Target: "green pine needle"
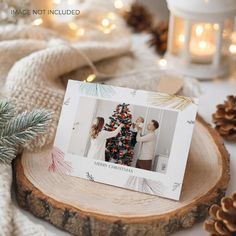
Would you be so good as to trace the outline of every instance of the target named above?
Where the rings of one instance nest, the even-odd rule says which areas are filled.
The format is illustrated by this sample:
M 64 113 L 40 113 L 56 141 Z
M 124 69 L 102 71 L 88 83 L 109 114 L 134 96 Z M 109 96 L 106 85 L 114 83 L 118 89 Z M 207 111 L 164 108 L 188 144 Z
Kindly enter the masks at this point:
M 14 158 L 15 158 L 17 153 L 16 149 L 7 147 L 0 147 L 0 163 L 6 164 L 10 164 Z
M 13 106 L 9 103 L 10 102 L 6 100 L 2 100 L 1 102 L 0 100 L 0 130 L 3 129 L 4 125 L 11 119 L 12 119 L 14 115 L 14 111 Z
M 45 110 L 35 110 L 31 112 L 25 112 L 14 117 L 15 112 L 14 111 L 14 106 L 7 100 L 2 100 L 0 103 L 0 163 L 6 164 L 10 164 L 14 158 L 15 158 L 20 147 L 31 141 L 37 137 L 38 135 L 43 133 L 46 129 L 51 118 L 51 113 Z
M 51 114 L 49 113 L 45 110 L 34 110 L 36 111 L 29 112 L 25 112 L 21 114 L 18 115 L 9 121 L 0 132 L 0 146 L 5 146 L 13 148 L 25 145 L 27 143 L 31 140 L 33 139 L 39 134 L 44 132 L 47 126 L 47 124 L 51 118 Z

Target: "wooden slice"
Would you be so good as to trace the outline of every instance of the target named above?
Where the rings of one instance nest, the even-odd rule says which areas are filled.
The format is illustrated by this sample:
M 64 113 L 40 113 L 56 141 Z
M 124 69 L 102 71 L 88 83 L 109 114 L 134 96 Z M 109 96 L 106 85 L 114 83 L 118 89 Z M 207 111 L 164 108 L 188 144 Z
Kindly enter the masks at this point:
M 69 232 L 75 235 L 87 236 L 98 235 L 123 236 L 144 235 L 148 236 L 159 235 L 167 235 L 180 229 L 190 227 L 196 222 L 206 217 L 210 205 L 214 203 L 218 203 L 220 199 L 225 193 L 229 180 L 229 155 L 217 133 L 199 117 L 198 118 L 195 127 L 187 167 L 181 199 L 179 202 L 141 193 L 77 178 L 48 172 L 48 168 L 50 160 L 50 148 L 39 153 L 25 153 L 14 162 L 14 172 L 15 188 L 18 202 L 20 206 L 30 211 L 35 215 L 48 221 L 56 226 Z

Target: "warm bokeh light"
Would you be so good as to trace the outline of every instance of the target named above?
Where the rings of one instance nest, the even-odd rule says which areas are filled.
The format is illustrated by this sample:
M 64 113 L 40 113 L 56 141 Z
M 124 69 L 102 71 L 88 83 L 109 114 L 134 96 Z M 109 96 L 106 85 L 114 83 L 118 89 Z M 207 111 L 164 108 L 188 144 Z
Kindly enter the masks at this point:
M 95 74 L 92 74 L 88 76 L 86 80 L 86 82 L 91 82 L 95 80 L 96 76 Z
M 43 19 L 39 18 L 37 19 L 35 19 L 32 23 L 32 25 L 34 25 L 38 26 L 42 24 L 43 23 Z
M 122 0 L 115 0 L 114 3 L 115 8 L 120 9 L 124 7 L 124 2 L 123 4 Z
M 185 36 L 182 34 L 181 33 L 178 37 L 178 41 L 181 43 L 184 43 L 185 41 Z
M 236 54 L 236 45 L 232 44 L 229 46 L 229 49 L 230 53 L 235 54 Z
M 113 12 L 109 12 L 107 16 L 109 19 L 114 20 L 115 20 L 116 17 L 114 13 Z
M 60 4 L 61 2 L 61 0 L 53 0 L 53 3 L 56 4 Z
M 79 27 L 73 22 L 69 22 L 71 23 L 68 23 L 68 26 L 71 28 L 69 29 L 75 30 Z
M 161 67 L 165 67 L 167 64 L 167 60 L 163 58 L 161 58 L 158 62 L 159 66 Z
M 101 26 L 107 27 L 111 24 L 110 23 L 109 19 L 105 18 L 104 18 L 101 23 L 103 25 Z
M 200 41 L 199 44 L 199 48 L 204 49 L 206 49 L 207 45 L 208 44 L 204 41 Z
M 197 27 L 196 25 L 196 34 L 197 36 L 201 36 L 204 30 L 202 25 L 198 25 Z
M 83 36 L 85 32 L 86 31 L 82 28 L 79 28 L 77 31 L 77 35 L 79 36 Z

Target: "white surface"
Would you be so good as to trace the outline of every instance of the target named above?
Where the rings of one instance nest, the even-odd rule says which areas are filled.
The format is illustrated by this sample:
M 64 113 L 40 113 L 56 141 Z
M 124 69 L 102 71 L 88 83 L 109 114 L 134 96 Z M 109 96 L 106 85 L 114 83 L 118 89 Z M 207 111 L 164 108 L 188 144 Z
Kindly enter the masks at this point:
M 216 110 L 215 107 L 218 103 L 222 103 L 225 97 L 230 94 L 236 94 L 236 77 L 235 80 L 221 81 L 205 82 L 201 82 L 203 93 L 200 98 L 199 111 L 200 115 L 208 122 L 211 123 L 211 117 L 212 113 Z M 229 152 L 231 156 L 230 167 L 231 165 L 231 178 L 227 192 L 227 194 L 231 194 L 232 192 L 236 190 L 236 144 L 225 142 L 225 145 Z M 175 236 L 207 236 L 208 234 L 204 231 L 202 227 L 202 223 L 194 225 L 191 229 L 183 230 L 172 235 Z M 65 236 L 70 234 L 64 232 L 56 228 L 48 223 L 36 218 L 29 213 L 22 210 L 31 220 L 37 223 L 44 225 L 49 231 L 54 232 L 58 236 Z

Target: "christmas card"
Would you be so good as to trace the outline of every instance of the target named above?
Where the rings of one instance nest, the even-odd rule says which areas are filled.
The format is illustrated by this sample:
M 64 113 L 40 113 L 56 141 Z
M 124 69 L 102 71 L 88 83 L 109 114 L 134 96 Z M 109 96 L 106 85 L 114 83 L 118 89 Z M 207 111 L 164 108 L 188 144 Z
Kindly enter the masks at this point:
M 196 116 L 198 100 L 194 98 L 118 87 L 107 85 L 74 81 L 70 80 L 68 83 L 54 144 L 54 165 L 65 174 L 120 187 L 149 194 L 156 195 L 172 199 L 179 200 L 192 136 Z

